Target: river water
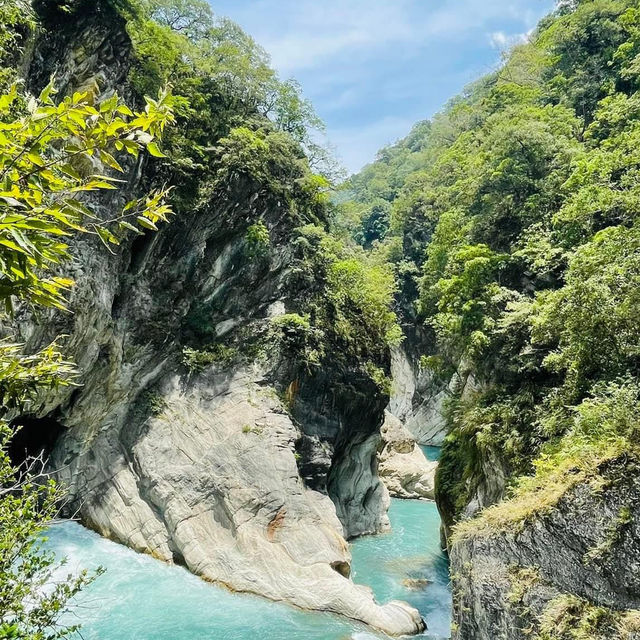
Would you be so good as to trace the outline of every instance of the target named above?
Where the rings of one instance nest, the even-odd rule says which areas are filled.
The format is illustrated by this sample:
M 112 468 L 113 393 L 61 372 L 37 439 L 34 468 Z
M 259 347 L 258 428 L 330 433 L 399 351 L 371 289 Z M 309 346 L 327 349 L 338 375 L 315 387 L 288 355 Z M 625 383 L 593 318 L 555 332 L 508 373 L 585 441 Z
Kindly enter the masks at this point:
M 73 615 L 65 622 L 81 623 L 83 640 L 349 640 L 375 640 L 384 637 L 348 620 L 333 615 L 308 612 L 253 596 L 232 593 L 198 579 L 183 568 L 167 565 L 104 539 L 75 523 L 65 522 L 50 529 L 48 546 L 61 556 L 69 558 L 62 574 L 82 568 L 102 566 L 108 571 L 79 596 Z M 450 614 L 450 597 L 447 560 L 439 548 L 439 518 L 435 504 L 421 501 L 403 501 L 393 499 L 389 514 L 393 533 L 359 539 L 352 543 L 354 581 L 371 586 L 379 602 L 401 598 L 419 609 L 429 626 L 426 638 L 444 638 L 449 636 Z

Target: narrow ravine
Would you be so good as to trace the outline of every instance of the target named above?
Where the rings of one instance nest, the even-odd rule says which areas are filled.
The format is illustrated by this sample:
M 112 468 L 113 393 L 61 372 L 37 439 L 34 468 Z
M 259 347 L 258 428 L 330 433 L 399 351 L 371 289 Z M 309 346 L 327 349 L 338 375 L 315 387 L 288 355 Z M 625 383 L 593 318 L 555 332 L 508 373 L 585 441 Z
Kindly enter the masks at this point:
M 85 567 L 102 566 L 108 571 L 82 594 L 70 622 L 82 624 L 82 637 L 86 640 L 192 640 L 203 639 L 230 640 L 279 640 L 285 637 L 289 640 L 365 640 L 385 637 L 359 624 L 333 615 L 308 612 L 253 596 L 233 593 L 206 583 L 180 567 L 170 566 L 107 540 L 73 522 L 53 526 L 49 534 L 49 547 L 69 561 L 62 573 Z M 380 602 L 401 598 L 419 609 L 429 626 L 426 638 L 448 638 L 450 622 L 450 596 L 447 560 L 439 548 L 439 517 L 435 503 L 393 499 L 390 511 L 392 534 L 357 539 L 352 545 L 354 580 L 371 587 Z
M 451 596 L 448 557 L 440 548 L 440 518 L 436 504 L 429 501 L 392 499 L 389 515 L 393 531 L 387 535 L 363 537 L 351 544 L 354 578 L 356 582 L 369 585 L 373 590 L 377 601 L 384 602 L 394 599 L 406 601 L 420 611 L 427 624 L 427 631 L 422 635 L 431 638 L 446 638 L 450 637 L 451 615 Z M 436 461 L 440 458 L 440 447 L 420 446 L 427 460 Z

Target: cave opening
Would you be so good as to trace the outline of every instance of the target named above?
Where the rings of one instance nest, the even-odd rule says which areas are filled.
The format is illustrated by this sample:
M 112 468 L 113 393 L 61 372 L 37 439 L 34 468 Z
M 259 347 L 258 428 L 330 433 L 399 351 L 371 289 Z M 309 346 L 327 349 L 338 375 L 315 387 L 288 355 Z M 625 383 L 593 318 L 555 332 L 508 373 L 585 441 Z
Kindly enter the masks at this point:
M 11 426 L 16 430 L 8 446 L 8 455 L 14 466 L 21 466 L 28 460 L 39 457 L 46 462 L 52 451 L 58 439 L 67 428 L 51 417 L 39 418 L 31 416 L 22 416 L 12 421 Z

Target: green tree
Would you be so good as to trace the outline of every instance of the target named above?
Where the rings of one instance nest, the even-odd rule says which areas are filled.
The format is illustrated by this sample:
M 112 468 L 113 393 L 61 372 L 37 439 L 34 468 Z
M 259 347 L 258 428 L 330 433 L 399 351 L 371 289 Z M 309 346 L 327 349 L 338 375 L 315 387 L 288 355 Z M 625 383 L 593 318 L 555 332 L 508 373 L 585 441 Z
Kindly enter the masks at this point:
M 210 5 L 204 0 L 148 0 L 148 10 L 155 21 L 159 24 L 179 33 L 185 34 L 190 40 L 199 41 L 207 37 L 212 20 L 212 11 Z
M 0 91 L 4 91 L 6 87 L 14 78 L 16 65 L 28 35 L 34 25 L 34 17 L 29 3 L 25 0 L 1 0 L 0 5 L 0 23 L 3 27 L 0 33 Z
M 191 106 L 182 112 L 190 121 L 190 126 L 184 128 L 174 141 L 180 145 L 179 154 L 185 164 L 188 157 L 198 162 L 206 158 L 213 139 L 228 135 L 230 130 L 257 116 L 269 118 L 277 130 L 284 132 L 304 148 L 313 169 L 333 180 L 340 176 L 340 169 L 329 150 L 319 142 L 324 134 L 324 125 L 308 100 L 303 97 L 300 85 L 294 80 L 281 81 L 271 67 L 268 54 L 234 22 L 214 14 L 205 0 L 121 0 L 118 4 L 134 46 L 134 62 L 131 79 L 139 94 L 152 93 L 168 82 L 174 83 Z
M 376 161 L 347 182 L 338 207 L 336 228 L 362 231 L 367 209 L 379 198 L 390 204 L 392 221 L 384 243 L 400 239 L 404 260 L 394 257 L 395 265 L 414 264 L 421 273 L 418 301 L 413 287 L 403 284 L 401 291 L 403 312 L 417 302 L 420 317 L 430 329 L 423 364 L 449 376 L 457 372 L 474 384 L 456 386 L 446 411 L 450 435 L 440 462 L 439 499 L 449 526 L 467 505 L 476 489 L 498 464 L 509 482 L 538 469 L 540 460 L 562 440 L 562 456 L 575 444 L 574 413 L 584 402 L 605 403 L 603 388 L 638 377 L 638 262 L 640 111 L 640 11 L 633 0 L 578 0 L 564 2 L 537 27 L 529 41 L 511 50 L 501 68 L 470 86 L 429 123 L 419 123 L 406 139 L 381 151 Z
M 128 233 L 141 233 L 140 229 L 157 229 L 157 224 L 168 219 L 171 210 L 164 201 L 166 189 L 129 202 L 109 219 L 103 219 L 92 205 L 91 192 L 117 188 L 113 172 L 123 172 L 121 164 L 128 155 L 135 157 L 145 149 L 154 156 L 162 155 L 157 142 L 165 127 L 173 122 L 171 94 L 163 91 L 158 100 L 147 99 L 145 109 L 135 114 L 115 95 L 97 104 L 95 93 L 78 93 L 55 102 L 52 84 L 37 98 L 20 96 L 15 86 L 0 98 L 0 299 L 6 315 L 16 306 L 65 308 L 64 294 L 74 283 L 56 272 L 70 255 L 67 239 L 76 233 L 94 234 L 107 248 Z M 21 345 L 0 341 L 0 547 L 0 639 L 52 640 L 69 636 L 78 628 L 65 626 L 61 620 L 74 596 L 96 576 L 83 572 L 52 585 L 52 575 L 60 567 L 52 554 L 42 550 L 42 535 L 49 521 L 55 516 L 63 492 L 47 475 L 43 458 L 28 459 L 17 467 L 8 455 L 13 430 L 7 421 L 13 413 L 27 410 L 37 395 L 74 382 L 74 365 L 66 361 L 55 343 L 35 354 L 23 354 Z
M 386 201 L 378 198 L 371 204 L 369 209 L 365 212 L 361 222 L 361 242 L 365 248 L 371 248 L 375 242 L 378 242 L 384 239 L 390 227 L 391 205 Z

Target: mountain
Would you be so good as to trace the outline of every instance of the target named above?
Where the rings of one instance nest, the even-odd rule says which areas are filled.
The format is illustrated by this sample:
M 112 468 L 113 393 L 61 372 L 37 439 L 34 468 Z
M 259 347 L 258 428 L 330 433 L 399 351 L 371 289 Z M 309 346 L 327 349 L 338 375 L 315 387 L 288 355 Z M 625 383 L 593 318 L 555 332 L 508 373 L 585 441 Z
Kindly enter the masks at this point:
M 376 161 L 344 184 L 334 221 L 335 232 L 360 244 L 377 260 L 393 266 L 402 286 L 396 302 L 413 368 L 429 379 L 431 392 L 446 392 L 442 413 L 447 433 L 436 481 L 436 494 L 451 557 L 454 600 L 454 637 L 463 640 L 505 639 L 638 638 L 640 598 L 637 559 L 640 531 L 638 446 L 640 238 L 637 149 L 639 145 L 640 13 L 636 2 L 617 0 L 578 0 L 560 3 L 555 12 L 543 20 L 527 42 L 514 47 L 498 70 L 475 83 L 430 121 L 419 123 L 406 139 L 380 152 Z

